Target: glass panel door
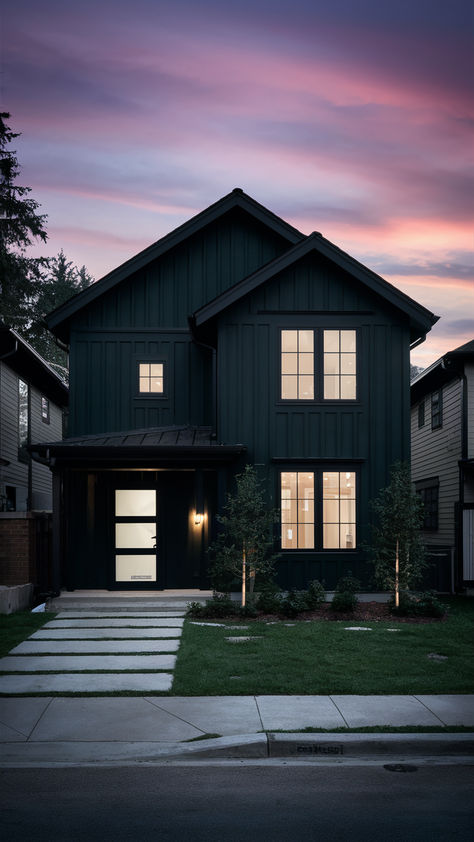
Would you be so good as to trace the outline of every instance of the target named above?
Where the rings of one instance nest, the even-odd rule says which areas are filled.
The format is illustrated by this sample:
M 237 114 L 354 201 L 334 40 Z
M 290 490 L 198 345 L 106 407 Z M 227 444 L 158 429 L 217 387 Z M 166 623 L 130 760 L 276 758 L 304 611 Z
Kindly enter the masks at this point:
M 157 522 L 156 491 L 152 489 L 115 489 L 115 582 L 143 583 L 157 582 Z

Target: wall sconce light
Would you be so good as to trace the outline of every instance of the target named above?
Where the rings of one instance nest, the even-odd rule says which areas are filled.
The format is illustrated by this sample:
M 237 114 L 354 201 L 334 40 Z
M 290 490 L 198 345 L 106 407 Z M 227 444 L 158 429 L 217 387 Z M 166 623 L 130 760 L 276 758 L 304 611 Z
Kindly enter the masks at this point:
M 195 512 L 194 518 L 194 522 L 196 526 L 200 526 L 203 522 L 204 518 L 204 514 Z

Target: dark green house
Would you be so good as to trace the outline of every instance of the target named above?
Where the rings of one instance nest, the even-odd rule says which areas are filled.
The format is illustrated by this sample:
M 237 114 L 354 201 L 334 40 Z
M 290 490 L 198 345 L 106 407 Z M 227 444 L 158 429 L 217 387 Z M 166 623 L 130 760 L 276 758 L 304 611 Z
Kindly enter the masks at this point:
M 424 339 L 437 317 L 316 233 L 306 236 L 237 189 L 70 300 L 49 316 L 49 328 L 70 350 L 70 398 L 69 439 L 36 447 L 36 456 L 47 461 L 53 471 L 55 502 L 55 587 L 127 589 L 206 588 L 206 548 L 216 530 L 216 517 L 235 476 L 247 462 L 255 465 L 267 488 L 269 503 L 281 510 L 281 526 L 276 532 L 280 585 L 301 587 L 312 578 L 324 579 L 329 589 L 348 568 L 367 583 L 369 575 L 362 546 L 370 533 L 370 501 L 387 482 L 390 464 L 410 455 L 409 350 Z

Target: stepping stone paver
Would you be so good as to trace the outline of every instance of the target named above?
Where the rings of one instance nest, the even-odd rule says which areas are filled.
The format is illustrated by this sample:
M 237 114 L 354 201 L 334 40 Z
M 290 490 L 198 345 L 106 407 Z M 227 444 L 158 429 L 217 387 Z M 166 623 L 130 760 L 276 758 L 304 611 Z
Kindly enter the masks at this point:
M 23 675 L 19 674 L 0 676 L 0 693 L 17 694 L 42 692 L 47 693 L 79 692 L 84 694 L 95 692 L 135 691 L 140 692 L 163 692 L 171 689 L 173 677 L 172 673 L 124 673 L 102 674 L 86 673 L 35 675 Z
M 182 628 L 184 622 L 184 618 L 158 618 L 154 619 L 148 618 L 135 618 L 125 617 L 122 619 L 105 619 L 101 618 L 82 621 L 78 619 L 65 620 L 59 619 L 48 622 L 42 628 L 46 629 L 67 628 L 82 628 L 86 627 L 91 628 L 118 627 L 122 628 L 128 625 L 135 627 L 151 627 L 160 628 L 164 627 L 173 628 Z
M 38 641 L 26 640 L 10 651 L 10 656 L 15 655 L 46 654 L 58 655 L 66 653 L 74 654 L 133 653 L 154 653 L 177 652 L 179 645 L 179 640 L 159 640 L 147 641 L 143 640 L 79 641 Z
M 174 669 L 176 657 L 172 655 L 100 655 L 96 656 L 90 655 L 75 655 L 71 657 L 58 655 L 46 655 L 42 656 L 6 656 L 0 660 L 0 671 L 9 672 L 60 671 L 76 672 L 84 670 L 165 670 Z
M 140 639 L 157 638 L 155 639 L 181 638 L 181 629 L 175 628 L 161 628 L 157 629 L 153 628 L 142 629 L 126 628 L 105 628 L 93 629 L 87 628 L 81 629 L 77 628 L 69 629 L 61 629 L 39 630 L 30 636 L 29 640 L 62 640 L 66 639 L 75 640 L 101 639 L 108 638 L 112 639 L 135 638 Z

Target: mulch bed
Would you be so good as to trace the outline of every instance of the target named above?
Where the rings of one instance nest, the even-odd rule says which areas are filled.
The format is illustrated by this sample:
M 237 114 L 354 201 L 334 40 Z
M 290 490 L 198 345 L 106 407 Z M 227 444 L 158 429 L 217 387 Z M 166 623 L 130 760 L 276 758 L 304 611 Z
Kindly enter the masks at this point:
M 314 620 L 329 621 L 372 622 L 383 621 L 393 623 L 411 623 L 422 624 L 443 622 L 447 619 L 447 615 L 441 618 L 413 616 L 399 616 L 391 613 L 387 603 L 373 602 L 359 602 L 353 612 L 336 612 L 331 609 L 331 603 L 325 603 L 315 610 L 300 613 L 295 617 L 283 617 L 279 615 L 261 614 L 252 619 L 259 621 L 274 621 L 283 620 L 292 622 Z M 250 618 L 245 618 L 242 622 L 248 622 Z

